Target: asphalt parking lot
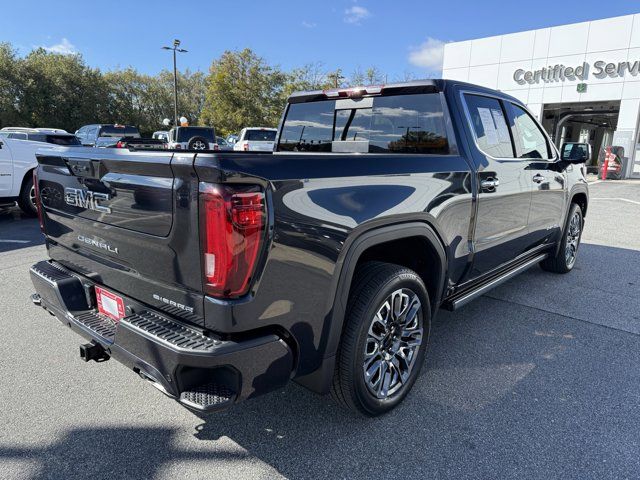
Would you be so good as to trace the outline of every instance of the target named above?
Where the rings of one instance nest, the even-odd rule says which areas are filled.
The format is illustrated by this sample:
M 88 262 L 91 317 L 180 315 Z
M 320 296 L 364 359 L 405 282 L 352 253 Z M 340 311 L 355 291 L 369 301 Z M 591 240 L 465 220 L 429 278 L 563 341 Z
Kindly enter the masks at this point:
M 536 267 L 455 313 L 440 312 L 433 329 L 430 351 L 423 373 L 407 401 L 390 414 L 378 419 L 356 418 L 336 407 L 328 397 L 319 397 L 292 383 L 284 390 L 244 403 L 224 413 L 201 417 L 182 408 L 116 362 L 84 364 L 77 354 L 82 339 L 30 302 L 31 285 L 27 268 L 46 256 L 37 220 L 22 218 L 17 210 L 0 212 L 0 470 L 2 479 L 201 478 L 513 478 L 638 479 L 640 470 L 640 181 L 594 183 L 578 263 L 570 275 L 552 275 Z

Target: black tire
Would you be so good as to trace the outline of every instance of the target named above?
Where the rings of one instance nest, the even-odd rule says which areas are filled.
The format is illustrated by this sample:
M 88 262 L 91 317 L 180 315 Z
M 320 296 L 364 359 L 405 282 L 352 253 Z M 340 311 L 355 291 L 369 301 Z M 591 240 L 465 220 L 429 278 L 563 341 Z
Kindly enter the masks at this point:
M 333 399 L 343 407 L 370 417 L 381 415 L 396 407 L 407 396 L 418 376 L 423 363 L 429 338 L 431 315 L 430 301 L 424 283 L 414 271 L 401 266 L 379 262 L 370 262 L 363 265 L 356 273 L 347 308 L 342 338 L 337 357 L 331 391 Z M 376 315 L 390 302 L 405 305 L 403 295 L 407 295 L 406 306 L 400 313 L 415 310 L 415 314 L 401 326 L 402 321 L 397 323 L 393 320 L 384 324 L 395 324 L 383 333 L 373 332 L 384 323 L 376 321 Z M 399 347 L 400 352 L 389 359 L 390 352 L 396 343 L 403 346 L 403 338 L 416 340 L 420 336 L 420 345 Z M 402 381 L 400 386 L 383 382 L 388 378 Z M 375 370 L 372 375 L 365 375 L 365 362 L 369 362 L 369 371 Z M 378 379 L 377 394 L 373 392 L 376 375 Z M 373 335 L 384 336 L 384 340 L 378 342 Z M 405 366 L 405 379 L 400 372 Z M 401 365 L 400 357 L 408 360 Z M 371 345 L 374 353 L 368 354 Z M 412 332 L 408 338 L 403 334 Z M 387 396 L 380 397 L 385 393 L 385 384 Z M 380 368 L 374 368 L 379 362 Z M 417 297 L 419 304 L 414 303 Z M 415 325 L 412 329 L 410 323 Z M 383 370 L 385 362 L 387 367 Z
M 208 141 L 204 138 L 199 136 L 195 136 L 190 139 L 188 145 L 188 149 L 191 150 L 196 150 L 200 151 L 205 150 L 209 150 L 209 145 Z
M 37 216 L 37 207 L 35 203 L 35 192 L 33 183 L 33 179 L 31 175 L 29 175 L 24 182 L 17 201 L 19 206 L 26 215 L 31 216 Z
M 582 211 L 579 205 L 572 203 L 570 207 L 558 252 L 554 257 L 548 257 L 539 264 L 543 270 L 555 273 L 567 273 L 571 271 L 575 265 L 583 228 L 584 224 Z M 577 222 L 578 226 L 577 236 L 571 222 Z M 573 248 L 573 257 L 569 257 L 569 248 Z

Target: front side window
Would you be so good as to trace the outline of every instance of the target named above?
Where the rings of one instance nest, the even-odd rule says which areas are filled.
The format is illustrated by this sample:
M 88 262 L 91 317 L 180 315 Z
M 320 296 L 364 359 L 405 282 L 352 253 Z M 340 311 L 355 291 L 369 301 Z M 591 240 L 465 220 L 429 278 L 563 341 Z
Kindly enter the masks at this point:
M 444 113 L 440 94 L 424 94 L 396 95 L 364 98 L 360 101 L 342 100 L 292 104 L 289 108 L 278 147 L 278 151 L 309 151 L 340 152 L 354 151 L 373 153 L 449 154 L 449 150 Z M 347 145 L 360 145 L 356 148 L 351 148 Z
M 512 123 L 512 131 L 514 139 L 517 158 L 526 158 L 551 159 L 552 155 L 545 135 L 527 111 L 518 105 L 511 103 L 511 110 L 513 118 Z
M 500 101 L 498 99 L 479 95 L 469 94 L 465 94 L 465 99 L 478 148 L 485 154 L 495 158 L 514 158 L 514 153 L 508 127 Z

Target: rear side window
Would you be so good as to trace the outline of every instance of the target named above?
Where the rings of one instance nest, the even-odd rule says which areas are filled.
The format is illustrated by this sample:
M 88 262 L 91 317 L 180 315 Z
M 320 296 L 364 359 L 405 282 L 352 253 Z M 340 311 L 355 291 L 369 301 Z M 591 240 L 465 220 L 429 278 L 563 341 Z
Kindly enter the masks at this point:
M 512 131 L 514 139 L 517 158 L 528 158 L 551 159 L 552 157 L 548 142 L 546 137 L 537 124 L 526 110 L 515 104 L 511 104 L 512 124 Z
M 309 103 L 291 104 L 284 123 L 278 150 L 285 151 L 355 152 L 384 153 L 449 154 L 449 149 L 443 107 L 440 95 L 436 93 L 371 97 L 356 101 L 349 100 L 323 101 Z
M 469 112 L 471 124 L 476 140 L 479 149 L 484 153 L 495 158 L 513 158 L 514 154 L 508 127 L 500 101 L 494 98 L 470 94 L 465 94 L 465 100 Z
M 23 140 L 27 140 L 27 135 L 24 133 L 10 133 L 8 136 L 9 138 L 14 139 Z
M 275 141 L 276 131 L 270 130 L 246 130 L 245 140 L 252 141 L 264 141 L 271 142 Z

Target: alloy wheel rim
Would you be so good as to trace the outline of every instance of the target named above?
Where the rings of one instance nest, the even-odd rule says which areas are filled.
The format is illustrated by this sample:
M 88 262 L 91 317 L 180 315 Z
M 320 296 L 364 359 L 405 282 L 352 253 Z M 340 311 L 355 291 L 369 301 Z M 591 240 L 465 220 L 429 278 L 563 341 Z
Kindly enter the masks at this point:
M 567 234 L 567 238 L 565 250 L 565 260 L 568 267 L 572 267 L 576 260 L 578 247 L 579 246 L 581 230 L 581 222 L 579 213 L 577 211 L 572 217 L 569 224 Z
M 200 141 L 195 141 L 193 144 L 193 149 L 196 150 L 204 150 L 205 148 L 204 142 Z
M 35 186 L 32 186 L 29 191 L 29 200 L 34 209 L 37 208 L 36 199 Z
M 409 289 L 399 289 L 390 294 L 380 306 L 370 324 L 364 348 L 364 356 L 363 371 L 365 383 L 370 393 L 379 399 L 385 399 L 399 392 L 408 381 L 415 365 L 419 349 L 423 340 L 423 322 L 421 312 L 421 303 L 416 293 Z

